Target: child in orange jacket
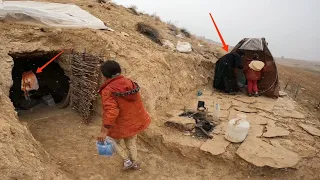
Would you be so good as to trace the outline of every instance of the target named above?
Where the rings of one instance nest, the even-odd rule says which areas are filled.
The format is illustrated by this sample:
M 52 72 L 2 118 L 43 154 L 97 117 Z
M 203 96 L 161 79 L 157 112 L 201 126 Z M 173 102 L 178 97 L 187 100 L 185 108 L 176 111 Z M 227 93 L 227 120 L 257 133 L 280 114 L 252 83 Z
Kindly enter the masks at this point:
M 140 88 L 138 84 L 128 79 L 121 75 L 121 69 L 119 64 L 114 61 L 106 61 L 101 66 L 102 73 L 106 79 L 104 84 L 100 87 L 99 93 L 102 97 L 103 113 L 103 121 L 101 131 L 98 137 L 98 141 L 104 141 L 107 135 L 108 136 L 114 139 L 114 150 L 124 159 L 123 168 L 124 170 L 132 168 L 139 169 L 137 162 L 137 152 L 136 143 L 137 135 L 148 127 L 151 121 L 149 115 L 145 109 L 139 92 Z M 126 146 L 129 151 L 129 156 L 120 144 L 120 140 L 124 140 Z

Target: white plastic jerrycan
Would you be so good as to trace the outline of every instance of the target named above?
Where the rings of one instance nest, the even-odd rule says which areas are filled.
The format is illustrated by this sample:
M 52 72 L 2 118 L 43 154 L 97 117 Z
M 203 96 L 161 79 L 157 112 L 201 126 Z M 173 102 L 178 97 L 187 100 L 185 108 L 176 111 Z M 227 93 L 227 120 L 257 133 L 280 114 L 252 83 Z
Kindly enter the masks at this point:
M 250 123 L 246 120 L 246 115 L 244 114 L 238 114 L 236 118 L 230 120 L 225 134 L 225 139 L 226 139 L 231 142 L 238 143 L 244 141 L 248 133 L 250 127 Z

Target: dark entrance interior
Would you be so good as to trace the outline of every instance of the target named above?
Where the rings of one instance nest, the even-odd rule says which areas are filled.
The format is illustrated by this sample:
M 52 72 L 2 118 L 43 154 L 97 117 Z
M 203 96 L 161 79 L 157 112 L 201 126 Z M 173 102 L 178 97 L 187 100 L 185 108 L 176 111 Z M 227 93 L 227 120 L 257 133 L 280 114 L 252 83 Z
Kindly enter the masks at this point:
M 55 104 L 61 103 L 66 97 L 68 93 L 69 87 L 69 77 L 65 75 L 64 71 L 56 61 L 59 61 L 59 57 L 42 70 L 42 73 L 36 73 L 38 67 L 41 67 L 45 64 L 52 58 L 60 52 L 53 51 L 49 52 L 38 51 L 40 52 L 24 53 L 14 53 L 8 54 L 13 58 L 14 62 L 14 66 L 12 70 L 12 75 L 13 85 L 10 90 L 10 98 L 14 105 L 17 110 L 26 110 L 43 102 L 45 102 L 43 99 L 49 95 L 51 95 L 51 101 L 54 100 Z M 28 71 L 32 71 L 36 76 L 39 85 L 39 89 L 37 90 L 30 91 L 29 94 L 30 99 L 27 100 L 24 95 L 24 91 L 21 90 L 21 86 L 22 74 Z

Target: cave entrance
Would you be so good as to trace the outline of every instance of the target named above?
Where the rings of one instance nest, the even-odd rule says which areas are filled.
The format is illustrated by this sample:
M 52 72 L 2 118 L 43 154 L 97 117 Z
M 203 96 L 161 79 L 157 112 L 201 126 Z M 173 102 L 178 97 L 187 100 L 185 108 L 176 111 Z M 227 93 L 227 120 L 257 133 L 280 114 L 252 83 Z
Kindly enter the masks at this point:
M 39 104 L 46 104 L 52 106 L 63 102 L 67 97 L 70 85 L 70 78 L 66 75 L 64 71 L 56 61 L 59 61 L 59 57 L 54 61 L 44 68 L 41 73 L 36 73 L 38 67 L 41 67 L 45 64 L 52 58 L 60 52 L 54 51 L 47 52 L 41 51 L 25 53 L 12 53 L 8 54 L 14 59 L 14 65 L 12 71 L 12 76 L 13 84 L 10 90 L 10 98 L 16 110 L 27 110 Z M 29 90 L 26 97 L 25 92 L 22 89 L 22 77 L 25 71 L 35 75 L 38 87 L 37 90 Z

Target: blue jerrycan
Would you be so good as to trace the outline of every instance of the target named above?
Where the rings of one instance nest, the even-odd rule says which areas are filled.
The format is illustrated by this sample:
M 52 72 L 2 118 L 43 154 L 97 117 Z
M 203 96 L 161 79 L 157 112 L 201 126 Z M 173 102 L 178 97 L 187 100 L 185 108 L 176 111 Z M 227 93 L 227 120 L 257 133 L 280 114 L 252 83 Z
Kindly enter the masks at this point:
M 98 155 L 101 156 L 112 156 L 113 154 L 113 146 L 112 141 L 111 139 L 107 137 L 105 141 L 103 142 L 98 142 L 97 140 L 96 144 L 98 152 Z

